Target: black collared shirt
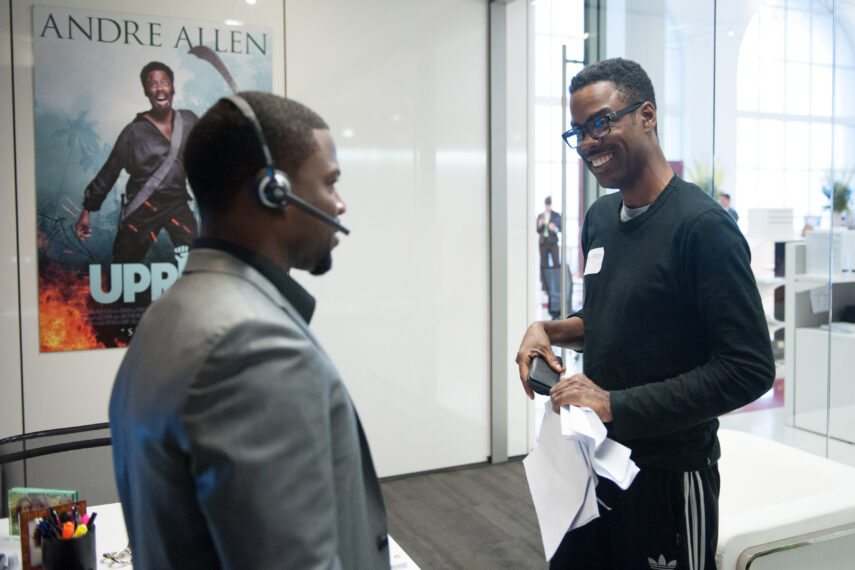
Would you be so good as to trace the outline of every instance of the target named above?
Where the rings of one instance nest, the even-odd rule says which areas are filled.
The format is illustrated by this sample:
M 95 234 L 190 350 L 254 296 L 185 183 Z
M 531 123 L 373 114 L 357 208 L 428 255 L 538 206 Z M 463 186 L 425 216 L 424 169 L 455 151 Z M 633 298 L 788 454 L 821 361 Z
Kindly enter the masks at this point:
M 305 320 L 308 325 L 310 321 L 317 301 L 298 283 L 268 258 L 258 253 L 231 242 L 210 238 L 197 238 L 193 244 L 193 248 L 207 248 L 220 250 L 235 256 L 254 268 L 275 285 L 276 287 Z
M 170 149 L 171 143 L 152 122 L 145 118 L 144 113 L 140 113 L 121 132 L 115 142 L 108 158 L 96 176 L 84 190 L 83 208 L 90 211 L 98 211 L 124 169 L 129 175 L 125 190 L 129 203 L 161 165 L 162 157 L 166 157 Z M 189 199 L 183 162 L 179 155 L 167 172 L 153 194 L 164 203 Z M 175 110 L 183 122 L 181 148 L 198 118 L 191 110 Z

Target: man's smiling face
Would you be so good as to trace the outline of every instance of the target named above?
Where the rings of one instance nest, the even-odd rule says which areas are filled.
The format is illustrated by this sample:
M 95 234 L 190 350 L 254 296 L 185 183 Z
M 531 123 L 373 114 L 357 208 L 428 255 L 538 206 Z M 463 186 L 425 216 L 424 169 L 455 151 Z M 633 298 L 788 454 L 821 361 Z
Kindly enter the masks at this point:
M 174 95 L 174 87 L 167 73 L 162 70 L 153 70 L 148 75 L 145 84 L 145 94 L 151 104 L 152 110 L 163 112 L 171 109 Z
M 643 165 L 642 159 L 644 130 L 635 115 L 638 109 L 611 122 L 609 132 L 597 140 L 586 133 L 584 139 L 578 147 L 577 152 L 602 186 L 606 188 L 624 188 Z M 623 93 L 610 81 L 600 81 L 585 86 L 572 93 L 570 100 L 571 120 L 574 127 L 623 109 L 636 102 L 627 100 Z

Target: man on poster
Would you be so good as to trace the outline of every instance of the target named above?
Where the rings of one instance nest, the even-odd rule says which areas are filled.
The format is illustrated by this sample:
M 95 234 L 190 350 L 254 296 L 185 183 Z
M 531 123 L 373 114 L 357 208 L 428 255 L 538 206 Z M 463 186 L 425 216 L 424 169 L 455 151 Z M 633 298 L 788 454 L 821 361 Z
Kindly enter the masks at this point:
M 140 77 L 144 93 L 152 106 L 149 110 L 138 114 L 120 133 L 106 162 L 85 190 L 83 209 L 76 223 L 77 239 L 84 240 L 91 235 L 90 212 L 99 210 L 123 169 L 129 174 L 113 248 L 113 263 L 140 263 L 155 242 L 161 229 L 165 229 L 171 239 L 178 269 L 182 270 L 191 243 L 197 233 L 197 224 L 189 202 L 192 198 L 187 189 L 183 160 L 183 146 L 197 118 L 193 111 L 172 109 L 175 92 L 173 70 L 161 62 L 153 61 L 143 66 Z

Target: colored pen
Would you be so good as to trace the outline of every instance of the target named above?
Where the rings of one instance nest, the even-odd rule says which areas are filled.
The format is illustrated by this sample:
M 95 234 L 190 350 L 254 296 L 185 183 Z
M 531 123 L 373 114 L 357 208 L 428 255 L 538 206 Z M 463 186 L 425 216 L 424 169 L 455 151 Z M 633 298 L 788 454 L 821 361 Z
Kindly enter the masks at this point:
M 61 535 L 61 529 L 56 523 L 51 520 L 43 520 L 44 527 L 47 532 L 49 536 L 57 537 Z
M 51 518 L 49 517 L 43 519 L 43 521 L 52 532 L 55 537 L 61 536 L 62 530 L 59 524 Z
M 36 542 L 37 546 L 40 546 L 41 539 L 48 538 L 55 538 L 55 530 L 45 521 L 43 520 L 37 524 L 36 538 Z
M 67 539 L 72 538 L 74 531 L 74 522 L 69 521 L 64 523 L 63 527 L 62 536 L 63 539 Z
M 94 525 L 94 521 L 97 515 L 97 512 L 93 512 L 89 519 L 88 518 L 87 525 L 88 527 L 92 527 Z

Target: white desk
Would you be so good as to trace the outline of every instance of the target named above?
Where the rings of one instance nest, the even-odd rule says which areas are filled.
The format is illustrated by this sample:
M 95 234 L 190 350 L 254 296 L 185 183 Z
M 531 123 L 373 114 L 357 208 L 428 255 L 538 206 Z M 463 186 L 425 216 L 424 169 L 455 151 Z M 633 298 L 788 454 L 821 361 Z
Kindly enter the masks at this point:
M 722 452 L 719 468 L 721 475 L 719 541 L 716 557 L 719 570 L 746 569 L 800 570 L 805 568 L 850 569 L 855 565 L 855 469 L 803 451 L 747 433 L 723 429 L 718 431 Z
M 87 507 L 87 512 L 97 512 L 96 525 L 97 529 L 96 544 L 96 551 L 99 559 L 103 553 L 120 551 L 127 546 L 128 540 L 120 503 L 111 504 Z M 10 570 L 20 570 L 21 566 L 20 540 L 16 537 L 9 537 L 8 519 L 4 518 L 0 520 L 0 553 L 6 554 L 8 560 L 13 561 L 10 565 Z M 390 536 L 389 540 L 391 569 L 396 570 L 419 570 L 419 568 Z M 123 568 L 132 568 L 131 565 Z

